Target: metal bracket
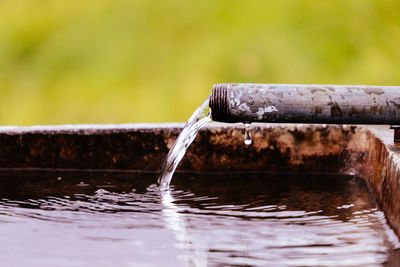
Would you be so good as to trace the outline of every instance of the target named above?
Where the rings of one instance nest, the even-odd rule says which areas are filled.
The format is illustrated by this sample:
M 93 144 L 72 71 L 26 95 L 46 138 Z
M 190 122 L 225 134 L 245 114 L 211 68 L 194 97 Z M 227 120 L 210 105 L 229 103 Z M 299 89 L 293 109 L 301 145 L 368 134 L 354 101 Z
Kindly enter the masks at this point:
M 392 125 L 391 124 L 390 129 L 393 129 L 394 131 L 394 142 L 400 142 L 400 125 Z

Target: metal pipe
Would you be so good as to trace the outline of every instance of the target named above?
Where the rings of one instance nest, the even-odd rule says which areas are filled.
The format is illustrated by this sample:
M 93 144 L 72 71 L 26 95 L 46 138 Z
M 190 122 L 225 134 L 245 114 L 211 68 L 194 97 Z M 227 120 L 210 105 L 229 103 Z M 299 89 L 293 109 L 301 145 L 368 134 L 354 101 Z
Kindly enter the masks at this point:
M 292 123 L 313 123 L 336 124 L 400 124 L 400 86 L 360 86 L 338 85 L 308 85 L 286 84 L 229 84 L 215 84 L 212 89 L 212 93 L 210 101 L 211 115 L 213 120 L 223 122 L 243 122 L 247 123 L 256 122 Z

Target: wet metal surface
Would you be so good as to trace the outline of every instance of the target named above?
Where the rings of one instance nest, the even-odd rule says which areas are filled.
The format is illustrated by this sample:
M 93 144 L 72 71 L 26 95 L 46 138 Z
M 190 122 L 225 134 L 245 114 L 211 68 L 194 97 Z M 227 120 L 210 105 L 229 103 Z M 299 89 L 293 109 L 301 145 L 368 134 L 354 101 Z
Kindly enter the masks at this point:
M 217 84 L 213 86 L 210 105 L 213 120 L 224 122 L 264 122 L 287 123 L 321 123 L 354 124 L 400 124 L 400 87 L 392 86 L 362 86 L 340 85 L 309 85 L 287 84 Z

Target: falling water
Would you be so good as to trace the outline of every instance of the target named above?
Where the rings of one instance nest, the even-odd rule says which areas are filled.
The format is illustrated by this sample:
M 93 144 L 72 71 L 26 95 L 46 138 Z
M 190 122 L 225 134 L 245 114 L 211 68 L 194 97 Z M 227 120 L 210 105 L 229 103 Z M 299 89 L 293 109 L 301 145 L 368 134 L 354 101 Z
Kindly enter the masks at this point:
M 182 159 L 191 143 L 192 143 L 201 127 L 208 122 L 211 121 L 211 111 L 209 105 L 210 95 L 195 111 L 190 118 L 186 124 L 170 150 L 167 157 L 164 161 L 161 169 L 161 173 L 158 180 L 158 184 L 161 190 L 165 190 L 168 188 L 175 170 L 178 165 Z

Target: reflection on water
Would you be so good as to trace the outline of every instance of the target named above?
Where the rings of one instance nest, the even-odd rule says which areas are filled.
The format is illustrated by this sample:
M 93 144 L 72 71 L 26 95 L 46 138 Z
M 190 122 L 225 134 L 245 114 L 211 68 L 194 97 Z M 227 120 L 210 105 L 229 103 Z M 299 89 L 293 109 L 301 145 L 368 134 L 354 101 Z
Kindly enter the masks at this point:
M 179 257 L 182 263 L 184 263 L 196 266 L 207 266 L 207 253 L 206 244 L 200 239 L 192 237 L 192 233 L 188 232 L 185 217 L 185 215 L 181 212 L 185 210 L 182 209 L 174 203 L 175 200 L 172 195 L 170 190 L 163 190 L 161 193 L 162 204 L 163 206 L 162 212 L 165 223 L 165 227 L 173 233 L 175 237 L 178 242 L 178 246 L 181 250 Z
M 355 178 L 342 176 L 306 176 L 258 174 L 214 175 L 176 175 L 172 190 L 160 191 L 154 184 L 156 177 L 151 175 L 74 173 L 1 173 L 0 178 L 0 232 L 2 237 L 0 261 L 8 266 L 147 266 L 266 265 L 291 266 L 349 266 L 393 264 L 399 264 L 398 239 L 387 225 L 383 214 L 372 200 L 364 183 Z

